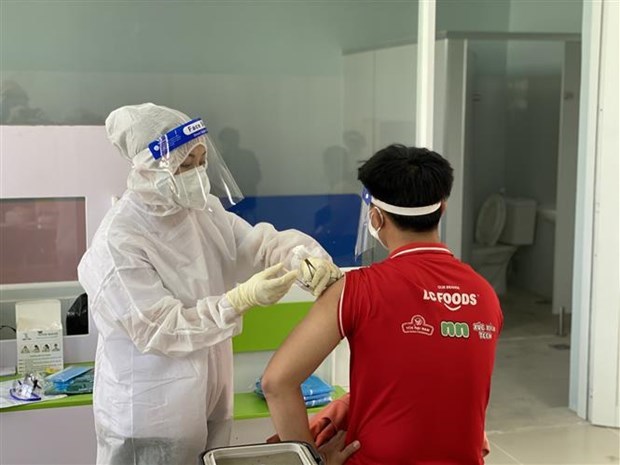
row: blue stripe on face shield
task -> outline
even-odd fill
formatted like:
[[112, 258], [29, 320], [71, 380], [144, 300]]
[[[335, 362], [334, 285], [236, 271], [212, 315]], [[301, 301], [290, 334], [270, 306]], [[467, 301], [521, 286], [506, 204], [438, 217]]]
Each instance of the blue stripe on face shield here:
[[156, 140], [150, 143], [148, 147], [154, 159], [158, 160], [163, 157], [166, 157], [169, 153], [183, 145], [188, 143], [195, 139], [208, 133], [206, 126], [201, 118], [196, 118], [172, 130], [161, 136]]

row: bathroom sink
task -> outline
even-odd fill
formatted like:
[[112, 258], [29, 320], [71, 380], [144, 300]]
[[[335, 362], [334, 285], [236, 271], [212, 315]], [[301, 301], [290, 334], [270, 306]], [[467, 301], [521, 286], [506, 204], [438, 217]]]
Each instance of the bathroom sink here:
[[552, 223], [556, 223], [556, 209], [551, 207], [538, 207], [537, 211], [541, 218], [542, 218]]

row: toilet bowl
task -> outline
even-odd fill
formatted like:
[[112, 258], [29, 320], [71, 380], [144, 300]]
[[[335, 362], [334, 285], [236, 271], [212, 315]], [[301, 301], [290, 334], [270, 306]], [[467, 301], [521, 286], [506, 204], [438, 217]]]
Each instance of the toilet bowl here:
[[472, 249], [471, 258], [471, 266], [492, 285], [498, 295], [503, 295], [506, 291], [506, 279], [509, 262], [517, 250], [518, 246], [532, 244], [534, 239], [534, 229], [536, 214], [536, 201], [532, 199], [504, 197], [500, 194], [493, 194], [486, 199], [479, 212], [476, 224], [475, 243]]
[[487, 246], [474, 245], [471, 256], [472, 267], [492, 285], [498, 295], [503, 295], [506, 291], [506, 280], [508, 265], [517, 248], [516, 246], [506, 245]]

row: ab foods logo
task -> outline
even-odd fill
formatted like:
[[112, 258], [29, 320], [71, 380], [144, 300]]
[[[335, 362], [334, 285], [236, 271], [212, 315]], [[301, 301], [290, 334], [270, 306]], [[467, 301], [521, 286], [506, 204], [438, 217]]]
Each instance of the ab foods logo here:
[[431, 291], [424, 289], [423, 298], [424, 301], [429, 301], [441, 303], [450, 311], [458, 311], [464, 306], [476, 306], [478, 302], [478, 295], [473, 293], [467, 293], [459, 292], [460, 288], [456, 286], [441, 285], [443, 286], [438, 286], [438, 291]]

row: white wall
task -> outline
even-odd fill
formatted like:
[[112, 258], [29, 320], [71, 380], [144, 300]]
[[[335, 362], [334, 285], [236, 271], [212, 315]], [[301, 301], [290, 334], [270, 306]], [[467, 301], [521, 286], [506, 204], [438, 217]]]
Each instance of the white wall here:
[[369, 155], [391, 143], [413, 144], [415, 136], [416, 76], [416, 45], [406, 45], [345, 55], [343, 55], [343, 120], [344, 130], [353, 130], [361, 133], [367, 143], [367, 151]]
[[112, 196], [119, 196], [125, 191], [129, 165], [109, 142], [103, 127], [14, 126], [0, 126], [0, 198], [23, 198], [86, 197], [86, 208], [87, 244], [89, 243], [101, 220], [110, 207]]
[[598, 90], [598, 118], [596, 132], [596, 167], [594, 189], [594, 222], [592, 256], [592, 263], [590, 365], [590, 388], [591, 403], [588, 418], [595, 424], [620, 427], [620, 226], [620, 186], [620, 139], [619, 135], [620, 121], [620, 92], [618, 84], [620, 80], [618, 46], [620, 42], [620, 2], [603, 2], [600, 64]]
[[513, 0], [476, 0], [472, 1], [462, 0], [458, 1], [450, 0], [436, 0], [437, 8], [436, 18], [438, 31], [446, 30], [453, 31], [477, 31], [496, 32], [509, 30], [510, 22], [511, 4]]
[[565, 0], [539, 1], [535, 2], [524, 0], [510, 0], [510, 10], [509, 29], [513, 32], [537, 32], [554, 33], [577, 32], [581, 32], [582, 5], [582, 1], [578, 0]]

